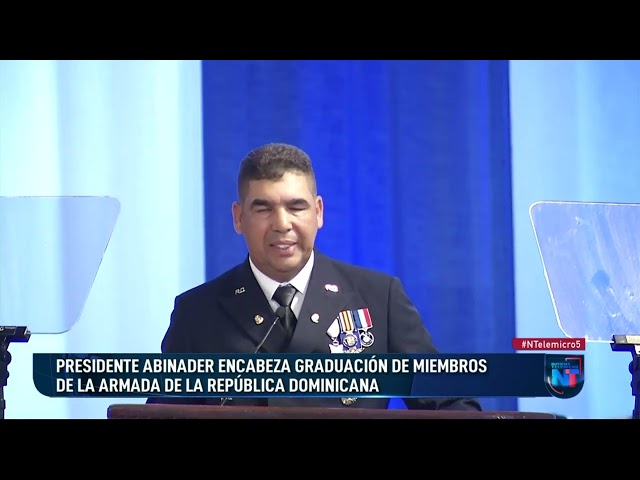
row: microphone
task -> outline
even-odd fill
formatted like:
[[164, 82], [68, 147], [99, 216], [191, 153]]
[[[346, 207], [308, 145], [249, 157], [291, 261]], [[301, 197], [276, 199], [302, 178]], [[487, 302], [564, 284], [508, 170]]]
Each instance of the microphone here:
[[276, 317], [274, 321], [271, 325], [263, 338], [256, 348], [253, 353], [254, 354], [258, 353], [258, 352], [270, 334], [272, 330], [279, 321], [283, 318], [286, 313], [284, 307], [280, 306], [276, 311]]
[[[276, 317], [274, 321], [270, 326], [265, 335], [260, 342], [256, 348], [253, 353], [254, 354], [258, 353], [258, 352], [265, 342], [269, 336], [271, 332], [275, 326], [281, 319], [285, 314], [285, 309], [281, 305], [276, 311]], [[229, 399], [229, 397], [226, 397], [221, 400], [220, 406], [224, 406]], [[242, 374], [240, 374], [235, 378], [240, 378]]]

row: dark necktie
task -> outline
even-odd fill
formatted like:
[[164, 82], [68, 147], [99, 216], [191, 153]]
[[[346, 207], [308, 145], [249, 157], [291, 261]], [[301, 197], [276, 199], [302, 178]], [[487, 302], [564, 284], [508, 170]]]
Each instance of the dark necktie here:
[[277, 301], [280, 306], [276, 312], [276, 313], [280, 318], [284, 329], [287, 335], [288, 340], [291, 340], [296, 323], [296, 318], [291, 308], [291, 304], [296, 293], [297, 289], [290, 284], [282, 286], [279, 286], [273, 295], [273, 299]]

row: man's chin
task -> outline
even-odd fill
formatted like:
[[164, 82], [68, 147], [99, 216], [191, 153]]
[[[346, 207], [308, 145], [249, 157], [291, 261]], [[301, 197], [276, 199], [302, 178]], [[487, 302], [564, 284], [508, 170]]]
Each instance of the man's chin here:
[[270, 262], [270, 266], [274, 271], [279, 273], [281, 277], [289, 277], [291, 278], [297, 274], [304, 266], [306, 262], [305, 262], [300, 254], [291, 257], [274, 259]]
[[285, 273], [301, 269], [303, 265], [299, 256], [296, 258], [279, 259], [271, 263], [272, 267], [278, 272]]

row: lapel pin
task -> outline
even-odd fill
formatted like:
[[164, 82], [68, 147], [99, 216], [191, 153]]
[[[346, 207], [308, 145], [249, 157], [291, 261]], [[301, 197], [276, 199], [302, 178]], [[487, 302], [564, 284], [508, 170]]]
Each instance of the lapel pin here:
[[241, 294], [245, 292], [245, 287], [240, 287], [235, 290], [235, 295]]
[[338, 288], [336, 285], [330, 284], [326, 284], [325, 287], [326, 290], [329, 291], [334, 292], [334, 293], [338, 292]]
[[313, 313], [311, 317], [311, 321], [314, 323], [318, 323], [319, 321], [319, 315], [317, 313]]
[[257, 314], [254, 318], [255, 323], [258, 325], [262, 324], [264, 320], [264, 318], [262, 316], [258, 315]]

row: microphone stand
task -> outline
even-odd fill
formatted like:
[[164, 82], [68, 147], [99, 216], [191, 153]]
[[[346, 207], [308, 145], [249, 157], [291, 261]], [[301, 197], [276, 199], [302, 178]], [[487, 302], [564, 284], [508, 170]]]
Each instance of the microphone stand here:
[[10, 342], [28, 342], [31, 334], [27, 327], [5, 326], [0, 326], [0, 420], [5, 418], [6, 402], [4, 398], [4, 388], [7, 384], [9, 375], [8, 366], [11, 361], [11, 355], [8, 350]]
[[613, 351], [630, 351], [632, 355], [632, 360], [629, 365], [629, 370], [632, 376], [631, 386], [632, 390], [632, 394], [635, 398], [635, 404], [632, 416], [633, 419], [640, 419], [640, 335], [613, 335], [611, 346]]
[[[276, 317], [274, 321], [270, 326], [265, 335], [252, 354], [256, 354], [259, 351], [275, 326], [284, 314], [284, 307], [279, 307], [276, 312]], [[226, 402], [231, 399], [228, 397], [226, 397], [221, 400], [220, 406], [224, 406]], [[235, 378], [240, 378], [242, 374], [240, 374]]]

